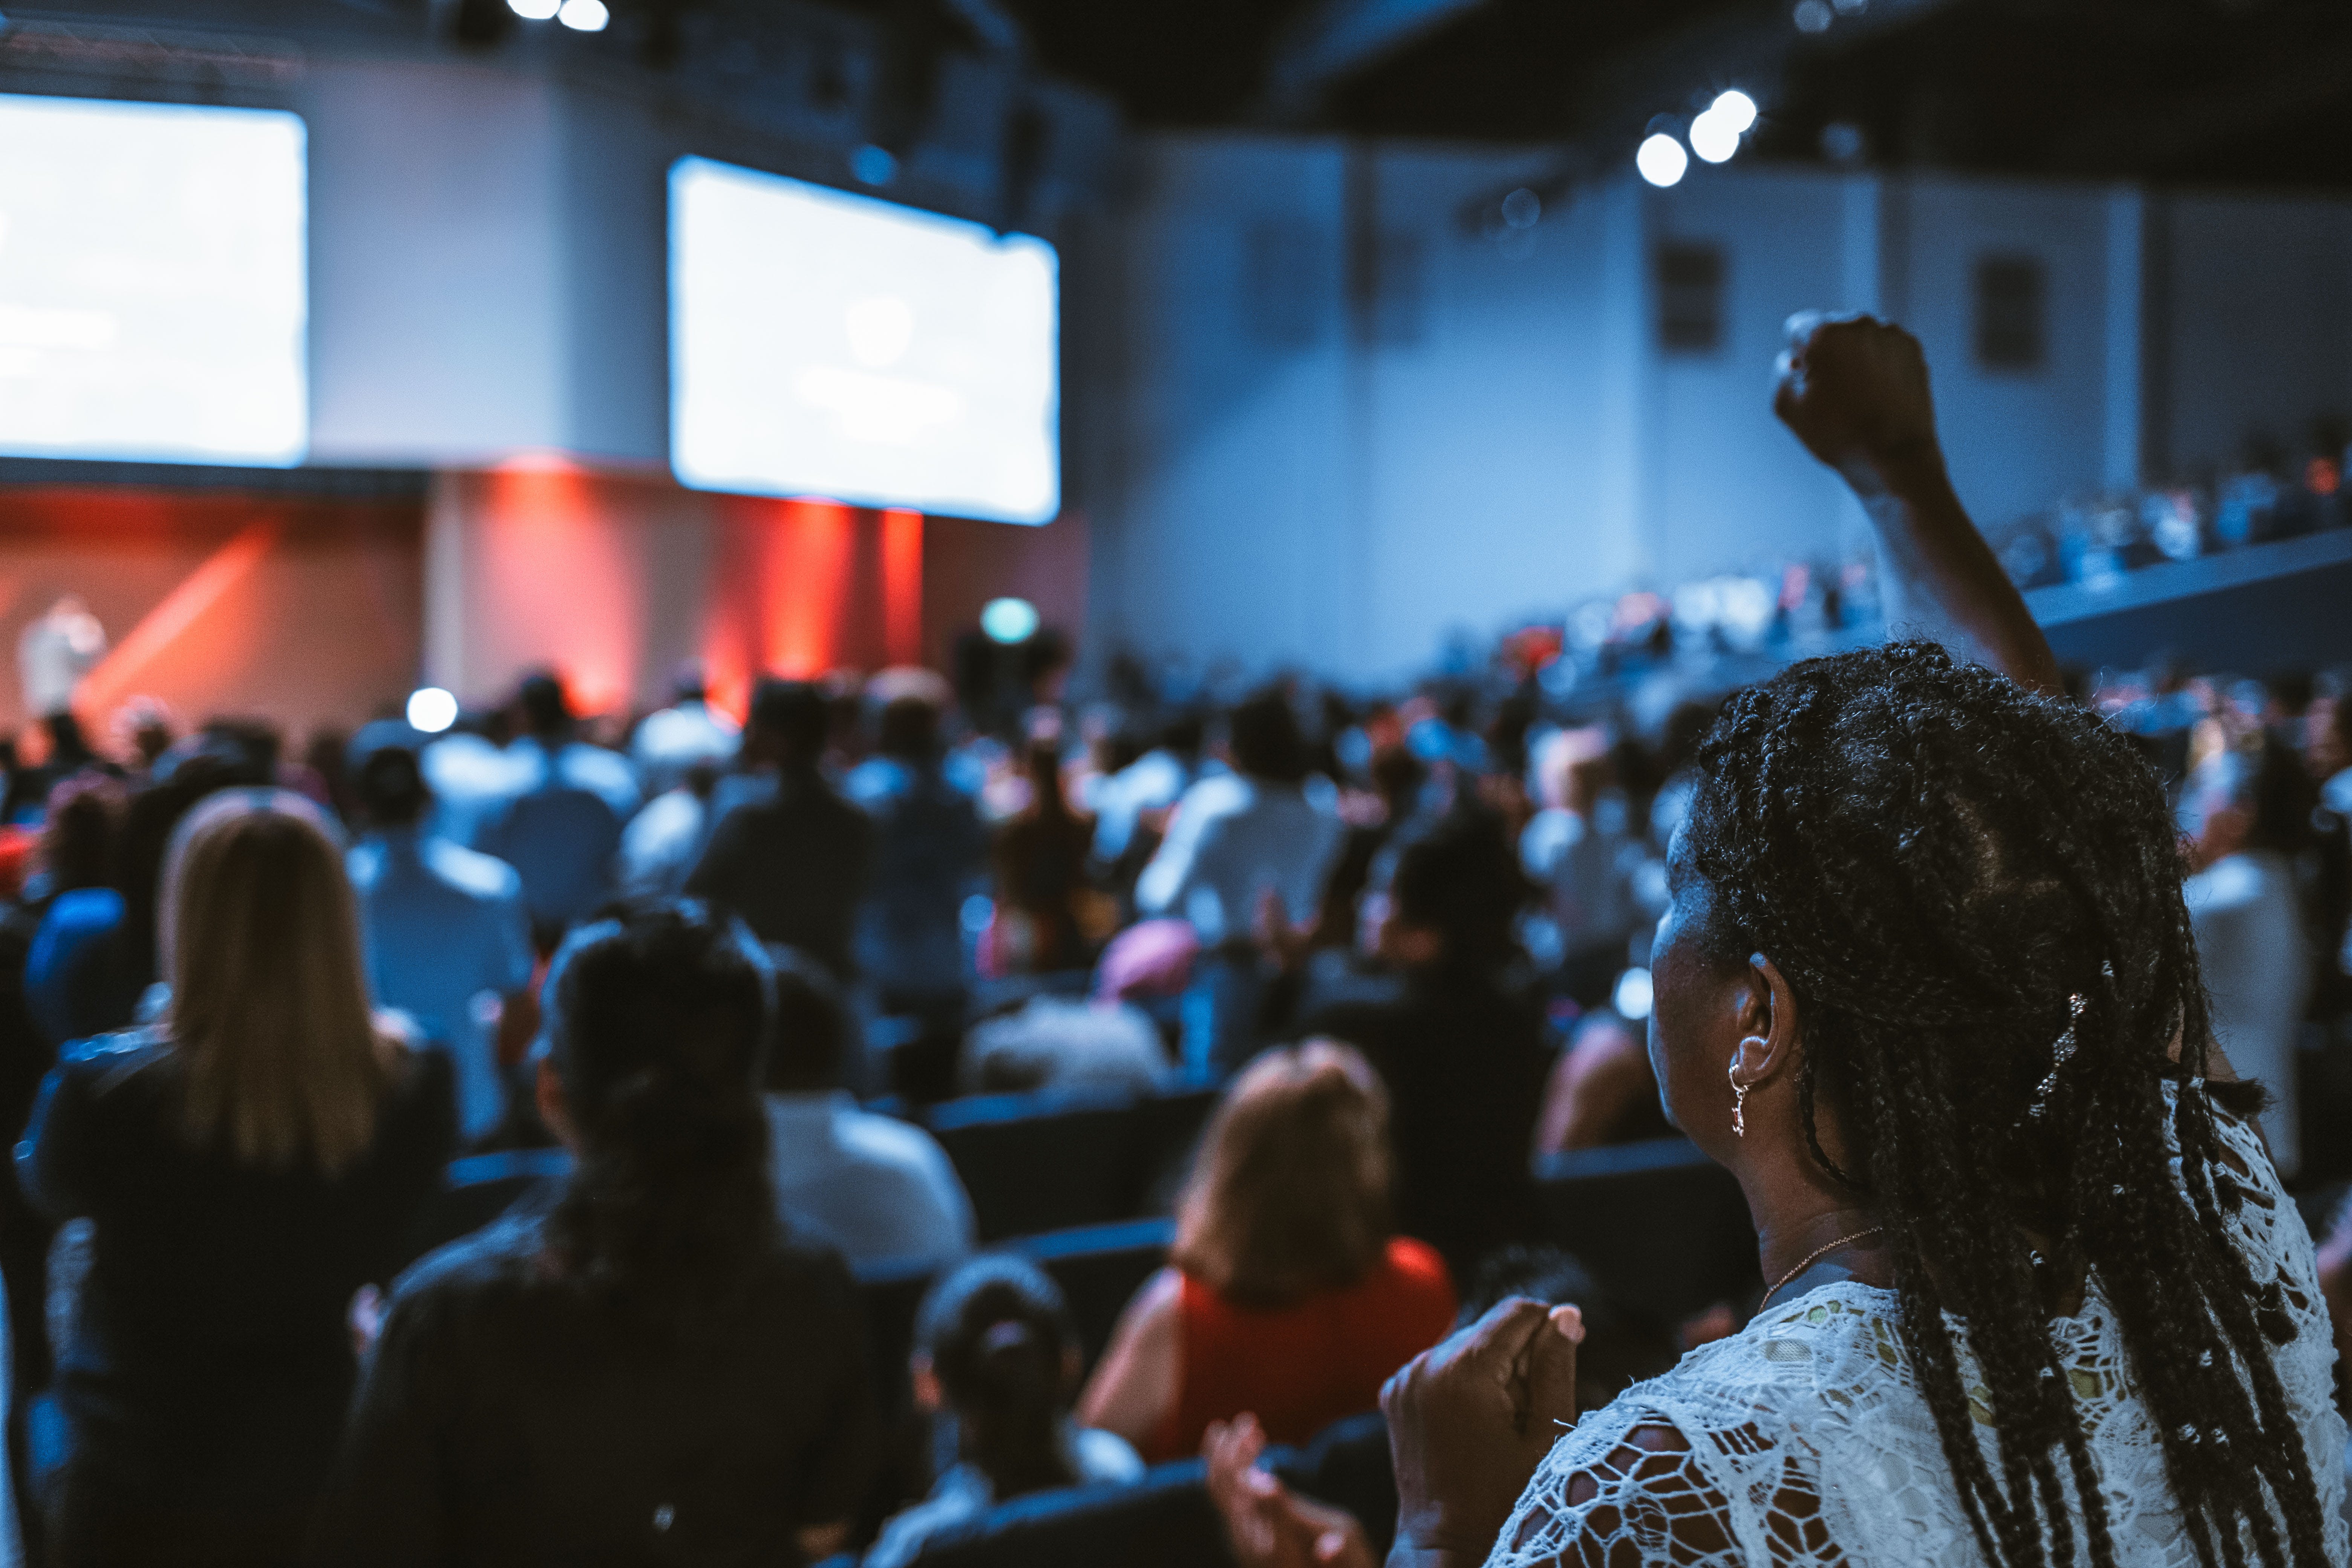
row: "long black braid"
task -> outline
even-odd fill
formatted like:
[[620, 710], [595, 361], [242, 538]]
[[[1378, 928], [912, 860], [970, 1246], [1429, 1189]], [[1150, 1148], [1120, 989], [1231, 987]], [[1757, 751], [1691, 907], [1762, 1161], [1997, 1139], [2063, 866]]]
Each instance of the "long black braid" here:
[[[1804, 1026], [1799, 1109], [1813, 1156], [1870, 1204], [1885, 1227], [1907, 1349], [1980, 1549], [2004, 1568], [2074, 1562], [2078, 1524], [2091, 1563], [2108, 1568], [2117, 1552], [2075, 1401], [2096, 1375], [2062, 1363], [2049, 1324], [2078, 1283], [2095, 1274], [2126, 1346], [2128, 1375], [2161, 1435], [2168, 1480], [2204, 1568], [2323, 1563], [2322, 1509], [2303, 1442], [2270, 1357], [2293, 1333], [2278, 1279], [2256, 1279], [2223, 1226], [2242, 1194], [2204, 1084], [2210, 1026], [2181, 886], [2184, 866], [2160, 783], [2126, 739], [2089, 713], [1953, 660], [1933, 643], [1898, 644], [1800, 664], [1734, 698], [1704, 743], [1684, 850], [1708, 889], [1707, 945], [1726, 959], [1767, 953], [1796, 993]], [[1817, 1103], [1835, 1116], [1848, 1170], [1833, 1165], [1816, 1128]], [[1962, 1325], [1979, 1384], [1964, 1384], [1960, 1347], [1946, 1312]], [[1995, 1431], [1998, 1479], [1976, 1436], [1980, 1422]]]

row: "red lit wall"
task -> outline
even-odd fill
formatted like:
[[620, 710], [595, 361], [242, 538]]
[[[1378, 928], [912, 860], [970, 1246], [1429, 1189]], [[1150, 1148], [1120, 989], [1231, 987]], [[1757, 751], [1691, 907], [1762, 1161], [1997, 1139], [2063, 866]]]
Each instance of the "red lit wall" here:
[[112, 651], [85, 686], [81, 715], [100, 731], [126, 697], [161, 697], [186, 721], [217, 714], [266, 716], [288, 728], [297, 743], [312, 727], [358, 723], [413, 687], [421, 651], [423, 506], [410, 501], [349, 501], [199, 492], [43, 487], [0, 493], [0, 656], [9, 673], [0, 683], [0, 730], [14, 731], [26, 722], [14, 655], [22, 628], [64, 593], [79, 594], [107, 629]]

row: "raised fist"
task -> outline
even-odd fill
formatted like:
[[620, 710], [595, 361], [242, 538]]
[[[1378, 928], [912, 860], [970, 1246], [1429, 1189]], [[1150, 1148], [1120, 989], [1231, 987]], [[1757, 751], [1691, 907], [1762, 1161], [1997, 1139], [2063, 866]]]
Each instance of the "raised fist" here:
[[1788, 319], [1788, 347], [1777, 360], [1774, 411], [1816, 458], [1852, 477], [1853, 468], [1935, 458], [1937, 450], [1927, 370], [1918, 342], [1903, 329], [1865, 315], [1830, 317], [1808, 310]]

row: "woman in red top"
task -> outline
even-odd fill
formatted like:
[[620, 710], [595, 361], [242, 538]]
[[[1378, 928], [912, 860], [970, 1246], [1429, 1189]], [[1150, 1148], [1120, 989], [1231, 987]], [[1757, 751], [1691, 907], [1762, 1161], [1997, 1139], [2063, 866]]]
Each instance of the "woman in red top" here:
[[1148, 1282], [1129, 1305], [1080, 1405], [1082, 1424], [1118, 1433], [1152, 1463], [1195, 1453], [1210, 1422], [1253, 1412], [1274, 1442], [1304, 1442], [1335, 1419], [1376, 1407], [1381, 1383], [1401, 1365], [1446, 1334], [1457, 1305], [1444, 1264], [1430, 1247], [1391, 1234], [1387, 1096], [1376, 1074], [1352, 1047], [1320, 1040], [1265, 1054], [1238, 1078], [1211, 1125], [1180, 1209], [1172, 1265]]

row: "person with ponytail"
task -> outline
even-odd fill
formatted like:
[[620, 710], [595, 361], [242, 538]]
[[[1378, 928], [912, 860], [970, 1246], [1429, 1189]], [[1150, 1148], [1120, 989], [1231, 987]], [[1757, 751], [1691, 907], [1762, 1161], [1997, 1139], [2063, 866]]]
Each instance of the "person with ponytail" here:
[[398, 1283], [363, 1376], [322, 1531], [320, 1561], [336, 1564], [675, 1562], [797, 1563], [839, 1547], [870, 1473], [876, 1416], [854, 1287], [837, 1255], [789, 1242], [771, 1196], [760, 1074], [772, 1021], [772, 979], [765, 954], [742, 926], [693, 900], [625, 906], [576, 929], [557, 953], [544, 988], [538, 1089], [541, 1112], [578, 1161], [561, 1190], [422, 1261]]
[[952, 1423], [960, 1462], [940, 1478], [927, 1500], [893, 1519], [863, 1561], [863, 1568], [904, 1568], [935, 1538], [997, 1504], [1033, 1492], [1070, 1486], [1132, 1483], [1144, 1476], [1144, 1464], [1127, 1442], [1110, 1432], [1078, 1427], [1069, 1413], [1080, 1370], [1080, 1353], [1075, 1329], [1059, 1289], [1034, 1266], [1015, 1256], [994, 1254], [971, 1259], [934, 1286], [919, 1312], [912, 1378], [919, 1405]]
[[445, 1056], [411, 1049], [370, 1011], [355, 900], [327, 823], [310, 802], [284, 791], [239, 789], [211, 796], [180, 826], [164, 860], [160, 939], [170, 1004], [156, 1026], [69, 1045], [46, 1081], [16, 1161], [26, 1197], [54, 1221], [91, 1221], [90, 1267], [58, 1358], [55, 1389], [69, 1440], [51, 1512], [47, 1561], [60, 1567], [296, 1563], [327, 1473], [357, 1369], [344, 1318], [356, 1293], [391, 1278], [457, 1141], [455, 1084]]
[[[1748, 1325], [1577, 1420], [1575, 1309], [1511, 1301], [1406, 1368], [1384, 1391], [1402, 1501], [1395, 1564], [1441, 1568], [1648, 1563], [1690, 1567], [2317, 1568], [2347, 1562], [2345, 1424], [2333, 1405], [2333, 1339], [2310, 1237], [2261, 1139], [2258, 1087], [2240, 1082], [2218, 1046], [2182, 882], [2189, 868], [2161, 782], [2127, 737], [2063, 697], [2049, 647], [1956, 498], [1936, 439], [1924, 357], [1908, 333], [1866, 318], [1792, 321], [1775, 406], [1809, 449], [1849, 480], [1878, 531], [1889, 585], [1925, 600], [1889, 612], [1897, 628], [1918, 617], [1982, 665], [1920, 639], [1801, 662], [1731, 699], [1697, 752], [1696, 794], [1669, 849], [1669, 903], [1654, 936], [1649, 1050], [1673, 1120], [1740, 1181], [1758, 1227], [1765, 1296]], [[1228, 1476], [1221, 1495], [1249, 1563], [1369, 1562], [1361, 1545], [1260, 1480]]]

